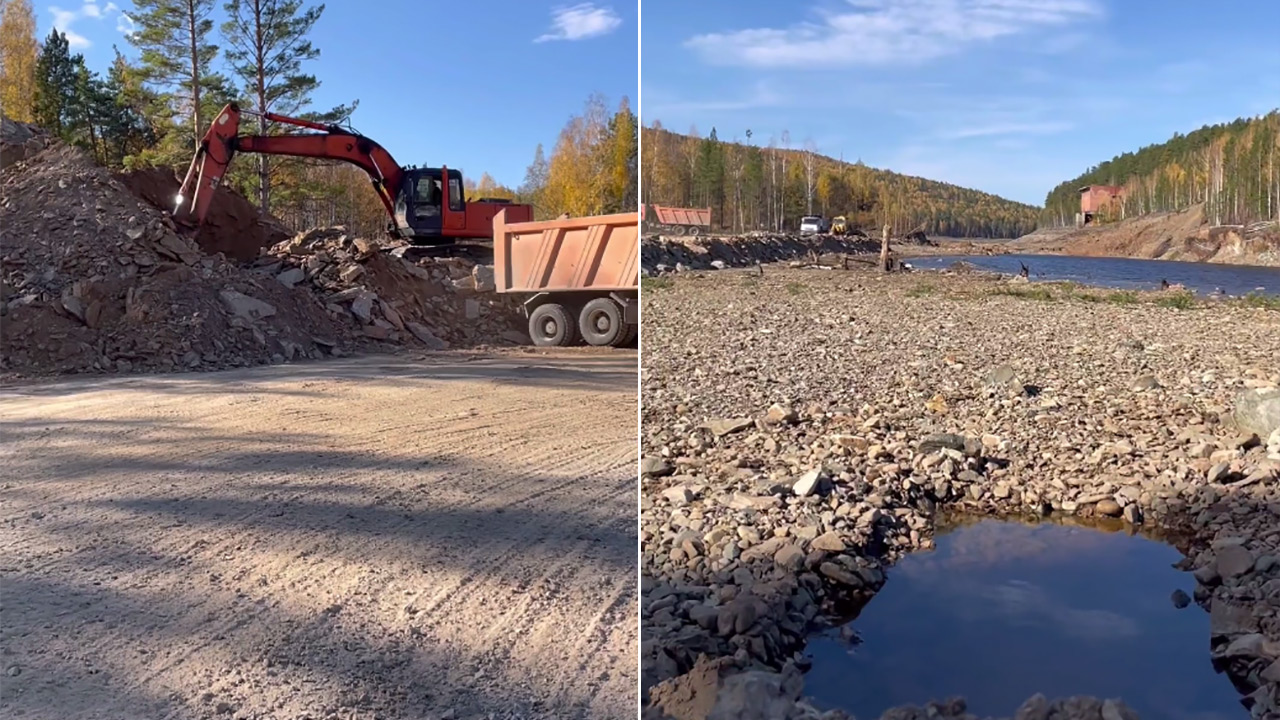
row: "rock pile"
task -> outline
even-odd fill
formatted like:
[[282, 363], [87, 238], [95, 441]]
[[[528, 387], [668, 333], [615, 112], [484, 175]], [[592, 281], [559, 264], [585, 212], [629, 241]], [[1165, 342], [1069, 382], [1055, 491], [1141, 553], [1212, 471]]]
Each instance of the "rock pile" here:
[[492, 269], [463, 258], [424, 258], [413, 262], [389, 253], [376, 241], [350, 236], [343, 227], [312, 229], [271, 247], [255, 264], [255, 271], [273, 277], [284, 288], [306, 288], [323, 301], [337, 321], [349, 322], [354, 330], [373, 340], [423, 344], [430, 349], [444, 349], [454, 345], [527, 343], [527, 336], [516, 328], [522, 326], [518, 302], [493, 293]]
[[825, 255], [846, 255], [865, 254], [879, 251], [880, 243], [860, 236], [841, 237], [824, 235], [802, 236], [786, 234], [755, 233], [747, 236], [649, 236], [643, 239], [641, 247], [641, 262], [643, 271], [650, 276], [681, 268], [705, 270], [720, 267], [744, 267], [764, 263], [787, 261]]
[[2, 271], [3, 352], [0, 369], [30, 375], [76, 372], [224, 368], [319, 356], [351, 340], [314, 298], [263, 282], [218, 256], [205, 256], [194, 243], [177, 233], [170, 219], [138, 198], [76, 148], [54, 144], [0, 173], [0, 240]]
[[1034, 302], [979, 290], [1000, 281], [931, 275], [926, 293], [912, 277], [865, 273], [820, 273], [777, 269], [760, 278], [694, 274], [646, 295], [642, 439], [642, 681], [645, 688], [692, 671], [699, 656], [730, 658], [742, 669], [805, 670], [804, 641], [845, 606], [862, 604], [884, 584], [884, 568], [904, 553], [931, 546], [935, 515], [941, 508], [979, 515], [1071, 515], [1185, 533], [1186, 568], [1197, 573], [1195, 601], [1211, 615], [1213, 657], [1241, 689], [1256, 718], [1280, 713], [1280, 454], [1270, 448], [1276, 427], [1246, 426], [1239, 420], [1269, 418], [1280, 374], [1280, 317], [1273, 312], [1222, 306], [1185, 311], [1145, 304], [1122, 306], [1077, 302]]
[[271, 253], [246, 266], [228, 260], [222, 253], [209, 255], [177, 228], [165, 212], [133, 192], [133, 185], [99, 167], [79, 149], [43, 140], [41, 135], [5, 121], [5, 149], [20, 148], [22, 157], [0, 171], [0, 372], [25, 375], [95, 372], [168, 371], [239, 367], [404, 345], [429, 348], [524, 341], [511, 303], [482, 291], [492, 288], [492, 275], [464, 260], [424, 261], [419, 265], [377, 252], [376, 246], [326, 229], [277, 244]]
[[[197, 229], [182, 228], [185, 234], [189, 234], [206, 254], [221, 253], [232, 260], [249, 261], [256, 259], [262, 250], [288, 238], [292, 234], [278, 220], [265, 216], [245, 198], [226, 185], [216, 188], [203, 224]], [[170, 168], [145, 168], [115, 175], [132, 193], [165, 212], [172, 212], [181, 181]]]
[[[741, 667], [734, 658], [722, 657], [714, 660], [702, 655], [689, 673], [658, 685], [651, 692], [652, 701], [641, 716], [646, 720], [856, 720], [841, 710], [820, 711], [803, 698], [804, 678], [795, 667], [790, 666], [779, 672]], [[1120, 700], [1082, 696], [1051, 701], [1040, 693], [1023, 702], [1013, 715], [1016, 720], [1137, 720], [1138, 716]], [[961, 697], [932, 701], [922, 706], [905, 706], [889, 709], [881, 715], [881, 720], [979, 720], [978, 716], [967, 712], [967, 704]]]
[[9, 166], [41, 151], [50, 143], [49, 139], [42, 129], [32, 124], [17, 122], [4, 115], [0, 115], [0, 168], [4, 168]]

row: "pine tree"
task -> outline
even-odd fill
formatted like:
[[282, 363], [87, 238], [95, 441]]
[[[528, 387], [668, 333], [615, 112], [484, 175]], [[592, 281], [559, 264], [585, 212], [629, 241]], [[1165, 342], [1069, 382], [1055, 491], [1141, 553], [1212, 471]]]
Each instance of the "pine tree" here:
[[163, 91], [173, 114], [190, 120], [184, 130], [182, 143], [190, 152], [198, 143], [211, 114], [209, 94], [225, 84], [225, 79], [211, 69], [219, 49], [209, 38], [214, 23], [210, 17], [215, 0], [134, 0], [136, 11], [131, 17], [138, 24], [138, 31], [130, 36], [130, 42], [140, 50], [142, 74], [147, 82]]
[[[324, 4], [305, 8], [302, 0], [228, 0], [224, 6], [229, 19], [221, 26], [228, 45], [226, 55], [234, 75], [242, 84], [250, 108], [259, 114], [257, 131], [264, 136], [271, 133], [270, 123], [260, 116], [269, 112], [287, 115], [298, 115], [326, 122], [341, 122], [349, 117], [356, 104], [337, 107], [323, 113], [302, 113], [310, 105], [310, 95], [321, 85], [316, 76], [302, 72], [302, 63], [319, 57], [320, 52], [307, 38], [324, 11]], [[271, 188], [271, 163], [267, 155], [259, 154], [257, 158], [259, 207], [265, 212], [270, 212]]]
[[84, 63], [81, 55], [71, 56], [66, 36], [54, 29], [44, 43], [36, 64], [34, 106], [34, 121], [60, 138], [65, 136], [70, 100], [75, 95], [76, 79], [76, 65]]
[[32, 122], [35, 118], [33, 105], [36, 87], [37, 43], [35, 35], [36, 23], [30, 0], [5, 0], [0, 11], [0, 110], [12, 119], [22, 122]]

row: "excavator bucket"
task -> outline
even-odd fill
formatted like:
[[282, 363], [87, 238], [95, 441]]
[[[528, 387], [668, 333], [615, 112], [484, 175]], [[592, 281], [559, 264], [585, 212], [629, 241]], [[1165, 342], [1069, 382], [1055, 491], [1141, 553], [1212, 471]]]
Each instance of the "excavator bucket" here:
[[234, 155], [241, 114], [236, 104], [228, 104], [216, 117], [202, 139], [175, 200], [174, 220], [185, 224], [196, 225], [204, 218], [212, 201], [215, 190], [220, 183]]

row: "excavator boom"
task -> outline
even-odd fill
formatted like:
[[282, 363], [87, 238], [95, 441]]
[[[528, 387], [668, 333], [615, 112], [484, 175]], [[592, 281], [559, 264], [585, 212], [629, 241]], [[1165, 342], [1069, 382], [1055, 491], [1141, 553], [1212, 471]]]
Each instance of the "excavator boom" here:
[[483, 200], [467, 202], [461, 172], [444, 167], [404, 169], [379, 143], [340, 126], [269, 113], [261, 114], [262, 119], [318, 132], [267, 136], [239, 134], [241, 116], [248, 113], [233, 103], [223, 108], [203, 137], [176, 198], [175, 220], [198, 226], [207, 216], [215, 191], [237, 151], [343, 161], [360, 167], [369, 177], [391, 220], [388, 227], [393, 237], [408, 237], [413, 243], [442, 244], [462, 238], [492, 238], [494, 215], [506, 209], [509, 222], [532, 221], [532, 205], [501, 201]]
[[400, 189], [404, 176], [402, 168], [386, 150], [373, 140], [340, 127], [266, 112], [263, 117], [272, 121], [322, 131], [318, 133], [272, 136], [239, 135], [242, 112], [233, 102], [222, 109], [204, 136], [188, 170], [176, 199], [175, 218], [198, 225], [203, 222], [208, 212], [213, 196], [236, 152], [246, 152], [337, 160], [354, 164], [368, 174], [379, 197], [393, 221], [395, 214], [395, 195]]

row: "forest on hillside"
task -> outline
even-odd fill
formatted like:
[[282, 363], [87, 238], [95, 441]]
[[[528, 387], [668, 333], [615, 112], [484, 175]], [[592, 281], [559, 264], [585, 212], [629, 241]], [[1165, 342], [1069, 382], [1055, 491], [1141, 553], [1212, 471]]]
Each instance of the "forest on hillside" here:
[[[306, 69], [322, 50], [307, 40], [325, 5], [302, 0], [165, 0], [133, 0], [136, 31], [126, 36], [132, 51], [127, 55], [116, 48], [113, 62], [105, 69], [89, 68], [82, 54], [72, 53], [65, 34], [54, 30], [40, 42], [31, 0], [0, 0], [0, 106], [10, 119], [34, 123], [91, 154], [101, 165], [120, 170], [162, 166], [184, 173], [202, 135], [217, 112], [230, 101], [258, 115], [270, 112], [350, 127], [359, 99], [333, 108], [316, 108], [311, 97], [322, 81]], [[637, 206], [637, 118], [624, 97], [612, 111], [601, 95], [591, 95], [578, 115], [566, 108], [567, 121], [548, 156], [539, 143], [520, 187], [503, 187], [478, 168], [463, 168], [470, 196], [515, 198], [534, 204], [537, 218], [632, 211]], [[344, 163], [253, 154], [233, 163], [225, 182], [294, 229], [341, 223], [360, 233], [374, 235], [386, 226], [385, 212], [363, 170]], [[242, 133], [277, 134], [295, 129], [248, 115]], [[423, 165], [451, 164], [449, 157], [425, 158]]]
[[853, 225], [877, 233], [887, 223], [896, 235], [920, 229], [932, 236], [1014, 238], [1035, 229], [1040, 209], [971, 189], [869, 167], [861, 162], [847, 163], [822, 155], [811, 142], [794, 149], [786, 131], [763, 147], [745, 142], [719, 140], [715, 128], [704, 138], [694, 129], [687, 134], [670, 133], [657, 121], [642, 130], [642, 185], [645, 203], [691, 207], [711, 207], [714, 227], [728, 231], [796, 229], [802, 215], [847, 216]]
[[1202, 202], [1205, 206], [1205, 216], [1213, 225], [1238, 224], [1280, 219], [1280, 109], [1260, 117], [1238, 119], [1230, 123], [1206, 126], [1185, 135], [1176, 134], [1169, 141], [1119, 155], [1054, 188], [1048, 194], [1042, 216], [1042, 225], [1061, 226], [1072, 224], [1080, 207], [1079, 188], [1088, 185], [1111, 185], [1124, 187], [1124, 202], [1113, 209], [1108, 220], [1182, 209]]

